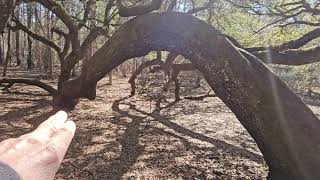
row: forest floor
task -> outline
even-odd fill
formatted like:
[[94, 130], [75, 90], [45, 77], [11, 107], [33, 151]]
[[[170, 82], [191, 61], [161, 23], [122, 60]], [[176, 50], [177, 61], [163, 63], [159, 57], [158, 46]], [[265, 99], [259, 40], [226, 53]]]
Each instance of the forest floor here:
[[[155, 108], [155, 102], [144, 96], [138, 95], [129, 98], [130, 86], [124, 78], [115, 79], [112, 85], [107, 85], [107, 78], [100, 81], [98, 85], [97, 97], [94, 101], [82, 100], [70, 114], [70, 118], [77, 123], [77, 131], [75, 137], [59, 170], [56, 179], [170, 179], [215, 179], [219, 180], [244, 179], [256, 180], [265, 179], [268, 171], [262, 156], [255, 143], [238, 121], [234, 115], [218, 97], [209, 97], [199, 101], [184, 99], [175, 103], [173, 98], [169, 98], [167, 103], [162, 103], [162, 108]], [[9, 92], [0, 91], [0, 141], [5, 139], [19, 136], [30, 131], [52, 114], [51, 102], [52, 98], [44, 91], [36, 87], [17, 84], [12, 87]], [[320, 112], [320, 100], [309, 101], [310, 107], [319, 118]], [[14, 76], [25, 76], [26, 72], [15, 71]], [[196, 95], [204, 94], [204, 90], [195, 91], [191, 94]], [[43, 80], [48, 83], [54, 85], [55, 81]], [[29, 74], [30, 77], [38, 77], [37, 74]]]

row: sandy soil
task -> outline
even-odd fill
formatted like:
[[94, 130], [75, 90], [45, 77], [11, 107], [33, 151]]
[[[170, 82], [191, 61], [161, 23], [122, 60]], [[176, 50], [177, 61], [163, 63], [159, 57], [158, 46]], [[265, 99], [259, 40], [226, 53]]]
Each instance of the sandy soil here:
[[[219, 98], [215, 97], [206, 98], [202, 101], [196, 101], [184, 99], [176, 103], [170, 103], [174, 99], [169, 99], [167, 103], [163, 103], [163, 108], [155, 109], [155, 102], [143, 96], [128, 97], [131, 88], [125, 79], [116, 79], [111, 87], [107, 85], [107, 80], [103, 80], [99, 83], [97, 97], [94, 101], [82, 100], [69, 117], [77, 123], [77, 130], [76, 135], [55, 179], [215, 179], [219, 180], [244, 179], [258, 180], [265, 179], [268, 171], [262, 156], [255, 143], [238, 121], [234, 115], [223, 103]], [[30, 131], [52, 114], [51, 109], [51, 97], [44, 91], [36, 87], [20, 85], [15, 85], [10, 89], [10, 93], [0, 91], [0, 140], [18, 136]], [[320, 108], [318, 103], [309, 106], [319, 116]]]

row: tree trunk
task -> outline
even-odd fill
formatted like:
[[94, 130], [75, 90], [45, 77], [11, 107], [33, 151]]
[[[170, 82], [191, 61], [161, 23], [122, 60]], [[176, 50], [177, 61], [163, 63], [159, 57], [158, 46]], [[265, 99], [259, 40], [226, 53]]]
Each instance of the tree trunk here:
[[93, 56], [90, 63], [80, 77], [65, 83], [60, 92], [62, 97], [70, 98], [83, 97], [94, 100], [97, 82], [113, 69], [128, 59], [145, 55], [154, 50], [159, 50], [175, 52], [190, 60], [199, 71], [203, 73], [205, 79], [215, 92], [233, 112], [255, 141], [263, 154], [269, 168], [269, 179], [276, 180], [288, 179], [293, 180], [318, 180], [320, 176], [320, 147], [320, 138], [319, 134], [320, 122], [308, 107], [274, 74], [259, 60], [252, 56], [244, 57], [228, 39], [218, 31], [202, 21], [192, 16], [180, 13], [174, 13], [154, 14], [150, 13], [135, 18], [122, 25], [103, 47]]
[[[46, 52], [45, 65], [47, 72], [47, 76], [52, 79], [53, 77], [53, 55], [52, 48], [48, 46], [46, 46]], [[53, 38], [53, 32], [51, 31], [53, 20], [53, 14], [48, 10], [46, 10], [47, 23], [46, 24], [47, 38], [48, 40], [52, 40]]]
[[[20, 31], [16, 31], [15, 33], [16, 39], [16, 45], [15, 50], [16, 60], [17, 66], [20, 66], [21, 62], [20, 57]], [[16, 12], [16, 17], [19, 21], [20, 17], [20, 9], [18, 5]]]
[[4, 62], [3, 77], [6, 78], [7, 74], [7, 70], [9, 62], [11, 58], [11, 41], [10, 43], [11, 39], [11, 30], [8, 30], [8, 34], [7, 45], [7, 54]]
[[[46, 75], [47, 71], [44, 68], [44, 62], [43, 53], [44, 55], [43, 47], [40, 43], [40, 41], [35, 41], [35, 49], [34, 47], [35, 53], [34, 57], [35, 56], [37, 60], [37, 65], [40, 70], [41, 74], [45, 73]], [[43, 18], [42, 14], [42, 10], [41, 5], [35, 5], [35, 16], [37, 24], [36, 22], [35, 27], [35, 32], [39, 32], [41, 31], [43, 26], [42, 23], [42, 18]]]
[[[30, 69], [32, 68], [32, 40], [30, 36], [28, 36], [27, 39], [28, 48], [27, 63], [27, 68]], [[31, 4], [27, 4], [27, 25], [28, 29], [31, 29], [32, 18], [33, 14], [32, 9], [33, 9]]]
[[0, 0], [1, 17], [0, 18], [0, 32], [3, 32], [4, 28], [5, 27], [7, 23], [9, 18], [10, 18], [11, 14], [14, 9], [16, 1], [17, 0]]
[[3, 37], [1, 34], [0, 43], [0, 65], [2, 65], [4, 61], [4, 55], [3, 50], [2, 47], [3, 49], [2, 42], [2, 37]]

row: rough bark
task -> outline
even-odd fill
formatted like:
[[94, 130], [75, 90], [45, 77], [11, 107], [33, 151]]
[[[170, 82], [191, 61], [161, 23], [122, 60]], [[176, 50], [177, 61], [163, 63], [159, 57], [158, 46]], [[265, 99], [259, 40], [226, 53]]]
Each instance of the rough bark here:
[[244, 57], [226, 37], [209, 25], [189, 15], [178, 13], [166, 13], [164, 14], [146, 14], [133, 19], [122, 25], [106, 44], [94, 55], [86, 69], [80, 77], [63, 84], [60, 96], [68, 98], [85, 97], [91, 99], [95, 99], [95, 90], [97, 82], [113, 69], [126, 60], [134, 57], [143, 56], [153, 50], [161, 50], [179, 53], [192, 62], [197, 69], [201, 72], [208, 83], [213, 89], [217, 96], [221, 98], [232, 111], [256, 142], [264, 157], [269, 167], [269, 179], [284, 179], [299, 180], [303, 179], [316, 180], [320, 177], [320, 150], [319, 121], [309, 108], [274, 74], [260, 61], [252, 56]]

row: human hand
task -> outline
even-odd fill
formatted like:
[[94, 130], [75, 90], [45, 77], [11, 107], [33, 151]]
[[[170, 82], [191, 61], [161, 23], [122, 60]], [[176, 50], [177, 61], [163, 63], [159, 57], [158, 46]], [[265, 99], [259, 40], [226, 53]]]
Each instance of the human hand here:
[[67, 113], [60, 111], [52, 116], [47, 120], [40, 124], [38, 128], [32, 132], [21, 136], [22, 137], [9, 139], [0, 142], [0, 161], [14, 169], [19, 175], [22, 180], [48, 180], [53, 179], [62, 161], [74, 135], [76, 128], [74, 121], [67, 121]]

